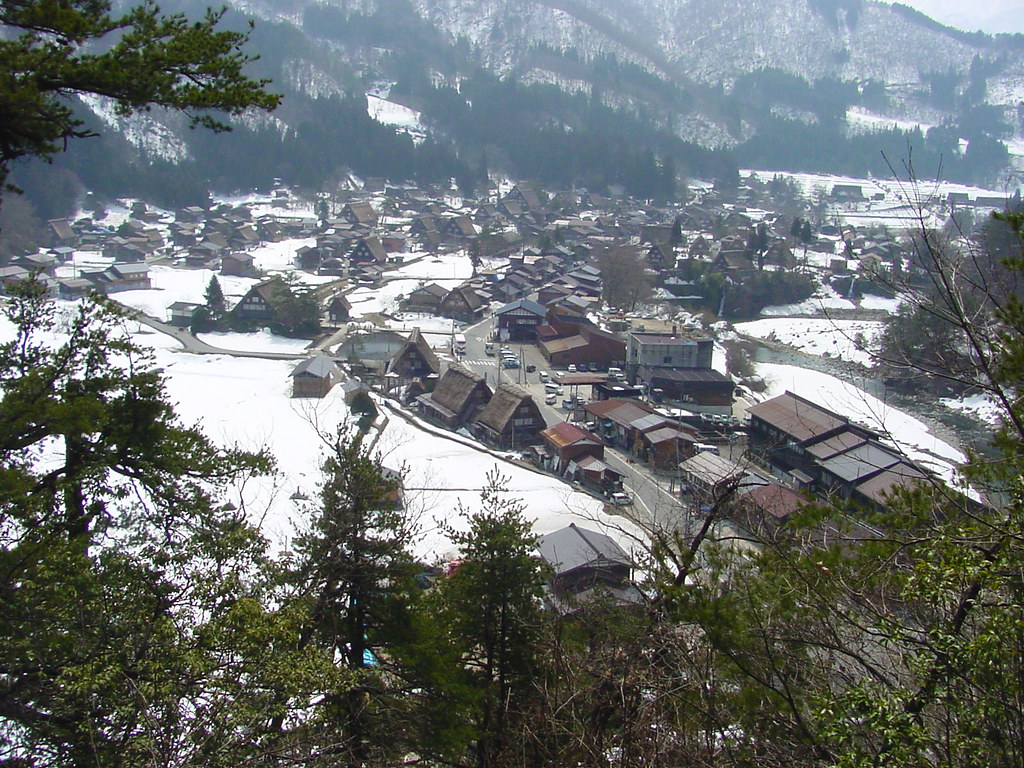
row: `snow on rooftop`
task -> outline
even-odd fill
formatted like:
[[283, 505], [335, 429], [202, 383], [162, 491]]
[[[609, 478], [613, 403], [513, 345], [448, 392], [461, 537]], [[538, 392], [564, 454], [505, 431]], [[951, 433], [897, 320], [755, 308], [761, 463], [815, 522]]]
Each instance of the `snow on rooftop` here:
[[766, 363], [758, 363], [755, 368], [768, 384], [766, 396], [771, 397], [783, 394], [787, 390], [861, 423], [886, 435], [889, 442], [910, 458], [933, 472], [951, 485], [957, 486], [959, 475], [956, 468], [968, 459], [962, 451], [933, 435], [923, 422], [887, 404], [882, 400], [849, 383], [827, 374], [794, 366]]

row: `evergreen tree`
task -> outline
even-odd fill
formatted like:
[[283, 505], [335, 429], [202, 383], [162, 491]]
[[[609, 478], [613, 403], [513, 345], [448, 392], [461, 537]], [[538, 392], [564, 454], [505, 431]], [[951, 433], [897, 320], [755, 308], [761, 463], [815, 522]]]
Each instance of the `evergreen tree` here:
[[205, 304], [206, 308], [210, 311], [214, 318], [219, 318], [226, 310], [225, 297], [218, 279], [216, 275], [212, 275], [204, 293]]
[[682, 229], [682, 222], [681, 217], [677, 216], [673, 222], [670, 240], [670, 245], [677, 246], [683, 243], [684, 239]]
[[461, 560], [453, 574], [439, 585], [443, 614], [449, 627], [450, 639], [460, 650], [473, 695], [470, 720], [476, 735], [472, 759], [477, 768], [494, 768], [506, 764], [518, 747], [512, 736], [528, 704], [534, 677], [542, 619], [539, 600], [544, 579], [543, 567], [535, 555], [536, 541], [520, 501], [508, 497], [501, 477], [496, 472], [489, 474], [480, 512], [467, 514], [468, 531], [451, 533], [454, 543], [460, 548]]
[[24, 764], [121, 766], [241, 764], [277, 751], [280, 735], [266, 729], [272, 714], [340, 685], [322, 656], [296, 652], [295, 630], [271, 604], [264, 539], [221, 495], [230, 480], [270, 470], [268, 457], [215, 448], [197, 429], [181, 426], [167, 402], [160, 375], [147, 354], [124, 335], [124, 313], [100, 299], [83, 302], [73, 317], [64, 319], [46, 298], [43, 283], [31, 279], [14, 287], [4, 312], [17, 334], [0, 347], [0, 539], [0, 751]]
[[329, 727], [340, 745], [340, 758], [352, 766], [396, 756], [404, 743], [396, 738], [398, 694], [389, 690], [385, 674], [391, 650], [405, 627], [406, 597], [412, 584], [413, 563], [406, 547], [415, 534], [414, 523], [401, 502], [401, 479], [383, 470], [379, 458], [366, 449], [361, 432], [351, 436], [341, 432], [333, 441], [323, 468], [324, 479], [320, 502], [307, 531], [295, 539], [296, 560], [290, 577], [306, 605], [301, 644], [336, 654], [353, 679], [354, 685], [331, 695], [324, 705], [335, 720]]

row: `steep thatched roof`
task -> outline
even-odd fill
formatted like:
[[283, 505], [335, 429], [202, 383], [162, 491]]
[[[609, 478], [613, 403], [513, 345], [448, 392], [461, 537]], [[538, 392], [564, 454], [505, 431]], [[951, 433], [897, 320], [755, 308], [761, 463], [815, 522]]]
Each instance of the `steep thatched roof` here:
[[530, 394], [522, 388], [510, 383], [502, 383], [495, 391], [487, 405], [480, 412], [477, 418], [477, 422], [499, 433], [503, 432], [506, 425], [522, 402], [531, 398]]
[[474, 373], [467, 368], [457, 363], [449, 366], [439, 381], [432, 394], [432, 401], [455, 413], [461, 413], [466, 403], [478, 385], [485, 382], [484, 377]]
[[404, 359], [413, 347], [417, 350], [433, 373], [439, 372], [440, 364], [435, 354], [418, 327], [413, 329], [409, 337], [403, 345], [389, 361], [388, 368], [389, 373], [395, 369], [400, 361]]

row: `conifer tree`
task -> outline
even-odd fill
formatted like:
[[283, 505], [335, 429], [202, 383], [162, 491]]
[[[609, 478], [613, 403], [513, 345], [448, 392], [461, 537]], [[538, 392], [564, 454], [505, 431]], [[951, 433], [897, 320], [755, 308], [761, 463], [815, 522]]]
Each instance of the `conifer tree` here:
[[199, 430], [180, 424], [166, 398], [161, 377], [147, 354], [124, 333], [124, 313], [100, 298], [84, 302], [70, 317], [56, 311], [40, 281], [28, 280], [14, 287], [4, 310], [15, 336], [0, 346], [0, 670], [0, 758], [21, 764], [118, 766], [244, 764], [279, 748], [281, 735], [267, 729], [275, 714], [340, 684], [322, 655], [299, 651], [294, 628], [270, 598], [265, 541], [234, 506], [225, 505], [222, 493], [231, 479], [270, 471], [269, 458], [214, 446]]
[[205, 291], [204, 296], [206, 306], [215, 318], [219, 318], [225, 311], [226, 307], [225, 298], [222, 288], [216, 275], [212, 275]]
[[394, 755], [403, 741], [395, 737], [396, 722], [390, 714], [399, 706], [397, 694], [390, 692], [385, 677], [392, 645], [396, 643], [404, 624], [406, 596], [412, 584], [413, 562], [406, 547], [415, 535], [415, 523], [402, 504], [400, 477], [383, 469], [379, 457], [368, 450], [361, 431], [350, 436], [343, 431], [332, 441], [323, 468], [324, 478], [319, 507], [314, 513], [307, 531], [295, 540], [296, 561], [289, 578], [305, 606], [301, 644], [320, 648], [338, 657], [354, 684], [329, 696], [325, 706], [337, 736], [339, 758], [349, 765], [362, 765]]
[[460, 548], [461, 560], [453, 574], [440, 584], [443, 615], [448, 623], [451, 639], [461, 650], [461, 659], [469, 677], [466, 683], [473, 692], [470, 721], [476, 735], [472, 759], [477, 768], [495, 768], [508, 762], [507, 750], [516, 751], [513, 735], [530, 696], [542, 622], [540, 598], [545, 573], [536, 553], [536, 540], [523, 513], [523, 503], [508, 496], [501, 477], [495, 472], [490, 474], [482, 498], [482, 511], [467, 515], [468, 531], [451, 533], [454, 543]]

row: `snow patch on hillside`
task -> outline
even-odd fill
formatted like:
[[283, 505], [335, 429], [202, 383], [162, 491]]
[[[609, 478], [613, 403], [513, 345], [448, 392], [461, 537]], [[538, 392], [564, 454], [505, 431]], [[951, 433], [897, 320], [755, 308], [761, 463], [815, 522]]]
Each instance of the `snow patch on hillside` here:
[[411, 136], [418, 142], [422, 141], [426, 135], [426, 130], [421, 122], [421, 113], [372, 93], [366, 93], [368, 115], [375, 120], [383, 124], [395, 127]]
[[869, 132], [895, 128], [905, 131], [909, 131], [919, 128], [924, 134], [933, 126], [918, 120], [901, 119], [890, 116], [877, 114], [861, 107], [854, 106], [848, 109], [846, 116], [847, 123], [851, 132]]
[[161, 160], [176, 163], [188, 160], [190, 156], [187, 145], [174, 131], [155, 119], [151, 114], [144, 112], [122, 117], [116, 113], [114, 100], [105, 97], [82, 93], [79, 97], [104, 124], [122, 136], [151, 160]]
[[869, 367], [873, 365], [872, 351], [883, 326], [882, 322], [830, 319], [776, 318], [758, 320], [736, 324], [734, 329], [742, 334], [787, 345], [809, 354], [857, 363]]

